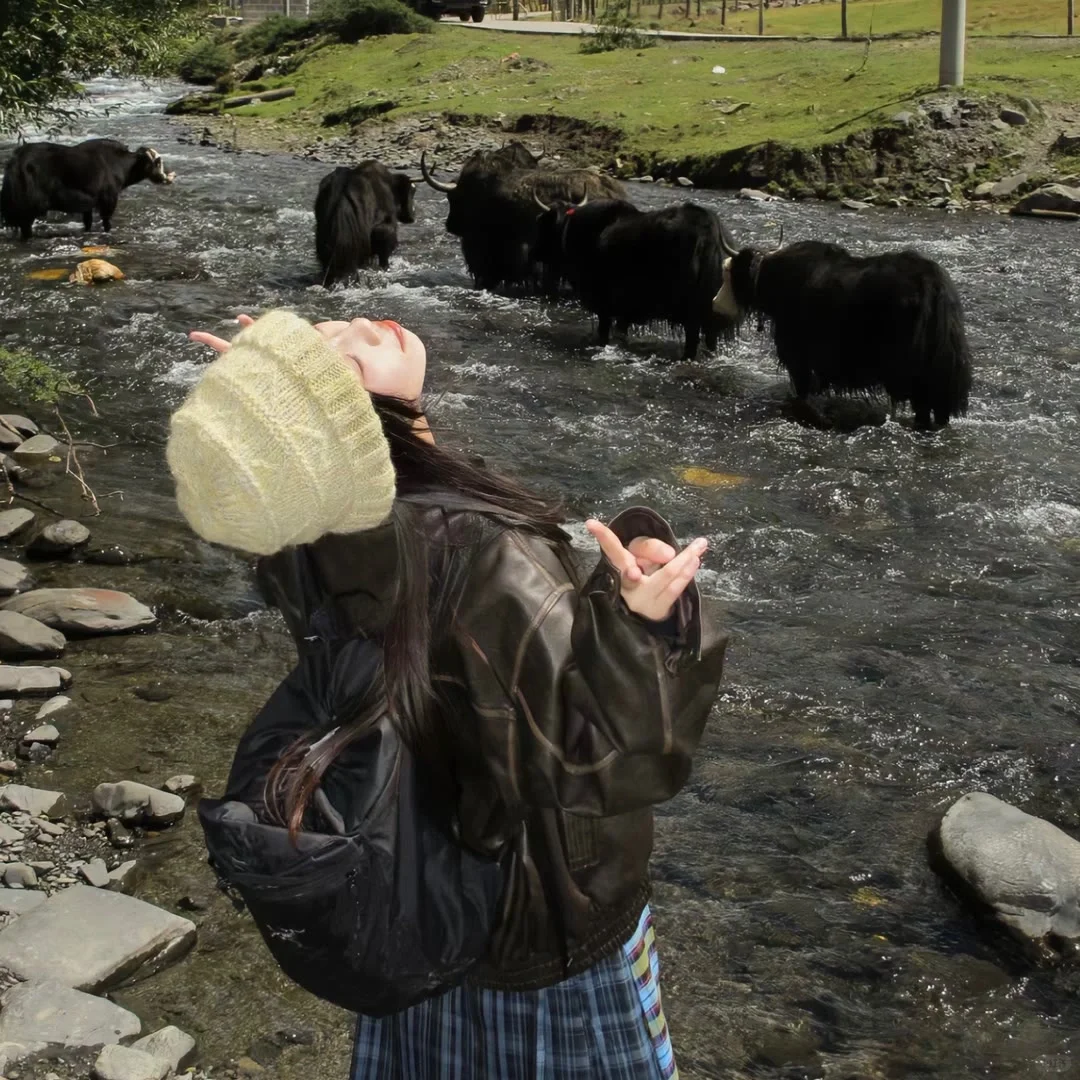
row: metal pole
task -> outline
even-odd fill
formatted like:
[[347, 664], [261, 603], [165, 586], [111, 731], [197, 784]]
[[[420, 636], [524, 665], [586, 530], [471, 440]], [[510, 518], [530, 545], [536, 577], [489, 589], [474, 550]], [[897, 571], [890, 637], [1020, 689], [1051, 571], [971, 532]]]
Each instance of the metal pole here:
[[758, 35], [761, 36], [764, 34], [764, 0], [758, 0]]
[[964, 82], [965, 41], [966, 25], [966, 0], [943, 0], [939, 77], [939, 85], [962, 87]]

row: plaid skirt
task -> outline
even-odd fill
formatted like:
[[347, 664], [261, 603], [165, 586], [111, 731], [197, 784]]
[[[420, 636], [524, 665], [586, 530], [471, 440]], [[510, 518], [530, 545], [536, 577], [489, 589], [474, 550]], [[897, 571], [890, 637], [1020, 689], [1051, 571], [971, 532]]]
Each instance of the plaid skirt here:
[[535, 991], [508, 992], [463, 985], [397, 1014], [382, 1018], [358, 1017], [351, 1080], [677, 1080], [678, 1075], [660, 996], [658, 959], [650, 909], [646, 905], [634, 934], [622, 949], [582, 973], [553, 986]]

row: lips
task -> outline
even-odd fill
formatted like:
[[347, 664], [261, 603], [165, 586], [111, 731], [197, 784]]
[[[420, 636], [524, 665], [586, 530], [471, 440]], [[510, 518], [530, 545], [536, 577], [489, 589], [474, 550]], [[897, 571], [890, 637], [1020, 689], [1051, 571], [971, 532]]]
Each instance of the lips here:
[[392, 320], [379, 320], [375, 324], [386, 328], [393, 332], [397, 338], [402, 352], [406, 350], [405, 331], [399, 324]]

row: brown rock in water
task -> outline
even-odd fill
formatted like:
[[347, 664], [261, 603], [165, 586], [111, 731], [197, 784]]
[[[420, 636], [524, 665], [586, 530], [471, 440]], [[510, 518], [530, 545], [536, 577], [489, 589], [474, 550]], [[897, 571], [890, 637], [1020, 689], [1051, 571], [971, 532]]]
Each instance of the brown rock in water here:
[[69, 282], [87, 285], [109, 280], [123, 280], [126, 276], [116, 266], [101, 259], [95, 258], [80, 263], [69, 277]]

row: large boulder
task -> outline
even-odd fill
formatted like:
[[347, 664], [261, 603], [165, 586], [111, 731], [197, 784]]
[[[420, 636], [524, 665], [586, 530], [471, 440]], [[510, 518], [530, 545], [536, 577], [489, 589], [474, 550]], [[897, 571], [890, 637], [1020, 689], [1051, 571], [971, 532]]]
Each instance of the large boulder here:
[[5, 610], [12, 610], [36, 619], [65, 633], [87, 635], [128, 631], [153, 625], [157, 619], [151, 610], [126, 593], [110, 590], [86, 588], [32, 590], [12, 598], [2, 605]]
[[964, 795], [946, 812], [932, 840], [932, 848], [944, 865], [939, 868], [966, 894], [993, 913], [1008, 930], [1043, 949], [1057, 940], [1080, 939], [1080, 843], [1055, 826], [981, 791]]
[[1060, 184], [1049, 184], [1025, 196], [1012, 208], [1011, 213], [1015, 215], [1042, 216], [1065, 216], [1080, 215], [1080, 189]]
[[184, 799], [178, 795], [132, 781], [122, 781], [118, 783], [104, 783], [97, 786], [92, 795], [92, 802], [95, 809], [106, 817], [119, 819], [127, 824], [166, 825], [178, 820], [183, 814], [186, 806]]
[[0, 658], [5, 660], [30, 658], [37, 656], [55, 657], [62, 653], [67, 642], [62, 633], [45, 625], [37, 620], [13, 611], [0, 610]]
[[65, 670], [56, 667], [28, 666], [16, 666], [4, 664], [0, 666], [0, 695], [11, 696], [46, 694], [55, 694], [65, 686]]

